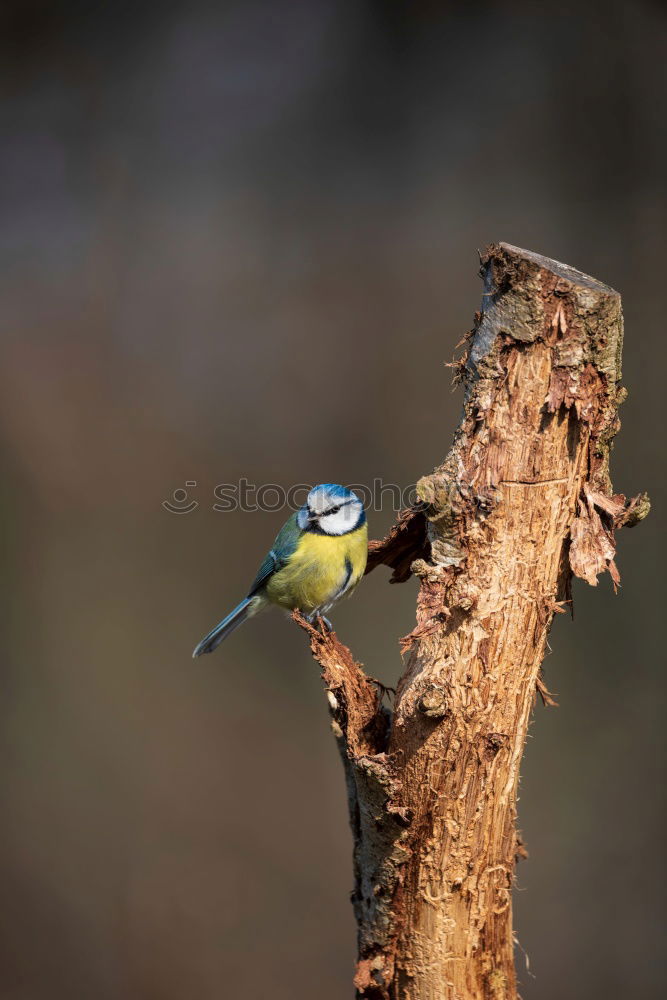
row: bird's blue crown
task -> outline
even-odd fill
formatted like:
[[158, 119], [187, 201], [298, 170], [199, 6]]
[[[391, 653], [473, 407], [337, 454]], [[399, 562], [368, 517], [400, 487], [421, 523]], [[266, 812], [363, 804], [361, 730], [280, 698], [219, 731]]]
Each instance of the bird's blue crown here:
[[362, 501], [354, 492], [339, 484], [321, 484], [310, 490], [306, 502], [297, 514], [297, 523], [300, 529], [314, 531], [332, 535], [340, 535], [355, 530], [366, 522]]

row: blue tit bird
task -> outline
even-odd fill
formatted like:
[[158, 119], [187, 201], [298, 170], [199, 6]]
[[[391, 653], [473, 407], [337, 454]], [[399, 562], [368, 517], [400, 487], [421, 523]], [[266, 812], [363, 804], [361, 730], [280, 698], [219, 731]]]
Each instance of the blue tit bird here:
[[277, 536], [271, 549], [262, 563], [245, 599], [196, 646], [193, 657], [212, 652], [228, 636], [245, 621], [270, 605], [276, 605], [287, 610], [297, 609], [311, 621], [317, 616], [322, 615], [343, 597], [351, 594], [364, 574], [367, 558], [367, 524], [362, 502], [354, 492], [338, 484], [323, 484], [313, 488], [309, 493], [305, 504], [289, 518]]

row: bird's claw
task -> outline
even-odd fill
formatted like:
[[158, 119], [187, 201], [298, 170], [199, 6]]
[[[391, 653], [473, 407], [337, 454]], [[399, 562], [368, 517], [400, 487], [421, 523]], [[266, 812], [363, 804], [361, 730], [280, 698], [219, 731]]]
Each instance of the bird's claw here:
[[313, 628], [319, 626], [321, 634], [333, 632], [333, 627], [328, 618], [316, 612], [311, 613], [311, 614], [303, 616], [306, 622]]

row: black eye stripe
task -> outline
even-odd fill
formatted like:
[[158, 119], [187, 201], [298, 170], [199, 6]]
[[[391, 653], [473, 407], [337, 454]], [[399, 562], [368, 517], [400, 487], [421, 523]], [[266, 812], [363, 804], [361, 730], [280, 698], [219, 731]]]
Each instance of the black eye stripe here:
[[354, 502], [354, 498], [349, 500], [346, 500], [340, 504], [322, 512], [321, 514], [314, 516], [321, 517], [325, 517], [331, 514], [336, 514], [342, 509], [348, 506]]

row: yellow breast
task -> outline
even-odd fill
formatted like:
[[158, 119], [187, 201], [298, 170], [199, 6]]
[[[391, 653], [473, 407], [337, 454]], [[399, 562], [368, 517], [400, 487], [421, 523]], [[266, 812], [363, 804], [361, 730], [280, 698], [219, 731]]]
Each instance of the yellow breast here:
[[367, 558], [367, 527], [365, 523], [354, 531], [338, 536], [307, 532], [302, 535], [296, 549], [284, 567], [270, 578], [266, 586], [265, 593], [268, 600], [283, 607], [292, 609], [297, 608], [307, 614], [327, 608], [341, 597], [350, 593], [358, 583], [364, 572]]

